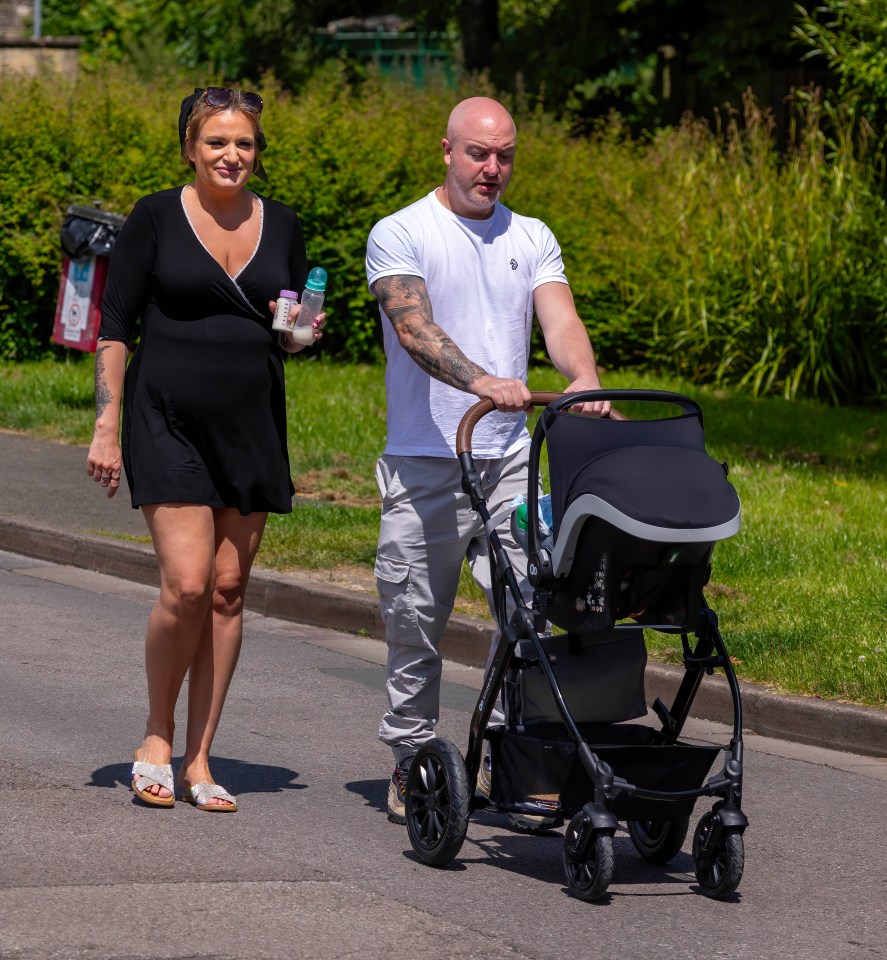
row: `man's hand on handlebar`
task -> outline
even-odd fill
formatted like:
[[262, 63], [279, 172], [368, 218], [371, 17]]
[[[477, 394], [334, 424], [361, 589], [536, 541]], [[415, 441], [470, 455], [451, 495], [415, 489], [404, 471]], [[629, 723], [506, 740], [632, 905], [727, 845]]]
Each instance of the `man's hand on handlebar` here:
[[[606, 417], [615, 414], [614, 418], [619, 416], [612, 410], [610, 400], [599, 400], [597, 401], [585, 401], [569, 408], [573, 411], [587, 416]], [[601, 389], [600, 383], [596, 381], [577, 379], [563, 391], [567, 394], [590, 390], [597, 390]]]
[[474, 394], [480, 399], [490, 399], [497, 409], [503, 412], [515, 412], [530, 409], [530, 392], [522, 381], [510, 378], [499, 378], [486, 374], [470, 384], [470, 392]]

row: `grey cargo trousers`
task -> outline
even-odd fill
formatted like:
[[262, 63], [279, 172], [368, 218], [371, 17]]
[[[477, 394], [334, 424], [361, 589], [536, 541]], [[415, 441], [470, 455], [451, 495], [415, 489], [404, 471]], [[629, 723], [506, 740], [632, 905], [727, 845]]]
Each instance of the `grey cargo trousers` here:
[[[382, 500], [382, 513], [375, 573], [388, 646], [387, 679], [388, 709], [380, 723], [380, 739], [392, 747], [397, 763], [409, 756], [433, 736], [438, 719], [441, 670], [440, 641], [455, 600], [463, 559], [467, 558], [473, 577], [486, 593], [492, 612], [491, 576], [487, 537], [461, 486], [462, 470], [456, 458], [411, 457], [384, 455], [377, 462], [376, 477]], [[505, 458], [475, 461], [492, 517], [508, 510], [509, 503], [519, 494], [527, 495], [527, 447]], [[526, 555], [513, 538], [507, 519], [497, 529], [526, 599], [532, 591], [526, 580]]]

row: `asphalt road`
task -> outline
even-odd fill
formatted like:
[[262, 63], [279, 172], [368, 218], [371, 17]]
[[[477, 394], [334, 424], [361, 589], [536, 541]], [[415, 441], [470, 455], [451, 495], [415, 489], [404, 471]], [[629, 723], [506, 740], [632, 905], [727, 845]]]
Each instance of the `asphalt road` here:
[[[134, 801], [127, 784], [131, 753], [140, 740], [144, 715], [142, 636], [154, 588], [0, 552], [1, 670], [0, 694], [0, 956], [7, 960], [43, 958], [427, 958], [672, 958], [869, 958], [886, 956], [887, 886], [887, 761], [748, 737], [744, 807], [749, 817], [744, 880], [731, 902], [717, 903], [698, 894], [687, 845], [668, 871], [646, 865], [621, 829], [616, 839], [617, 874], [606, 901], [591, 906], [570, 897], [564, 889], [561, 831], [536, 838], [511, 832], [501, 816], [482, 812], [472, 820], [462, 853], [449, 869], [435, 871], [416, 862], [404, 828], [388, 823], [383, 809], [391, 756], [375, 737], [382, 706], [383, 646], [371, 640], [248, 613], [244, 651], [215, 746], [214, 775], [240, 797], [240, 812], [211, 816], [180, 803], [172, 810], [149, 809]], [[448, 663], [440, 731], [464, 747], [479, 671]], [[696, 721], [689, 731], [699, 738], [725, 740], [725, 729]]]

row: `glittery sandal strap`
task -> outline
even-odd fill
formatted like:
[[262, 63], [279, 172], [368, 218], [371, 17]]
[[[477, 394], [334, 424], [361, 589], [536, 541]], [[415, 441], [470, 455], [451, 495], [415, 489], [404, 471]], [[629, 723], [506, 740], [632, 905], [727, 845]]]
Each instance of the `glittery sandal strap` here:
[[[236, 811], [236, 798], [228, 792], [225, 788], [218, 784], [201, 783], [190, 786], [190, 800], [197, 808], [214, 811]], [[228, 805], [220, 804], [210, 804], [209, 801], [216, 798], [226, 801]]]
[[174, 793], [174, 782], [171, 764], [158, 765], [140, 761], [135, 761], [132, 768], [131, 776], [134, 789], [141, 793], [154, 784], [161, 786]]

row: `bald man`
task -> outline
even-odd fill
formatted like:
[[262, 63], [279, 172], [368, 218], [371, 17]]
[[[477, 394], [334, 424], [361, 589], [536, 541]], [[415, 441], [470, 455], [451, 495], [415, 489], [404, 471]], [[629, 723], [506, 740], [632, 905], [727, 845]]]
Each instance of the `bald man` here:
[[[376, 224], [369, 237], [366, 264], [369, 288], [380, 304], [386, 353], [387, 439], [375, 472], [382, 500], [382, 516], [375, 572], [388, 645], [387, 688], [389, 705], [380, 725], [380, 739], [393, 749], [395, 766], [388, 794], [388, 818], [405, 824], [405, 780], [414, 754], [432, 736], [439, 716], [440, 640], [455, 600], [462, 562], [466, 558], [493, 611], [487, 538], [461, 486], [462, 472], [454, 450], [460, 417], [480, 398], [490, 398], [497, 409], [480, 421], [473, 432], [472, 449], [492, 517], [500, 513], [528, 487], [527, 371], [533, 315], [537, 315], [550, 357], [572, 392], [600, 387], [593, 349], [573, 302], [556, 239], [543, 222], [513, 213], [499, 202], [513, 174], [517, 140], [516, 125], [507, 110], [495, 100], [478, 97], [460, 102], [451, 112], [443, 145], [444, 183], [420, 200]], [[526, 558], [505, 524], [499, 533], [527, 597]], [[609, 404], [583, 404], [582, 413], [605, 414]], [[539, 826], [516, 818], [517, 827]]]

